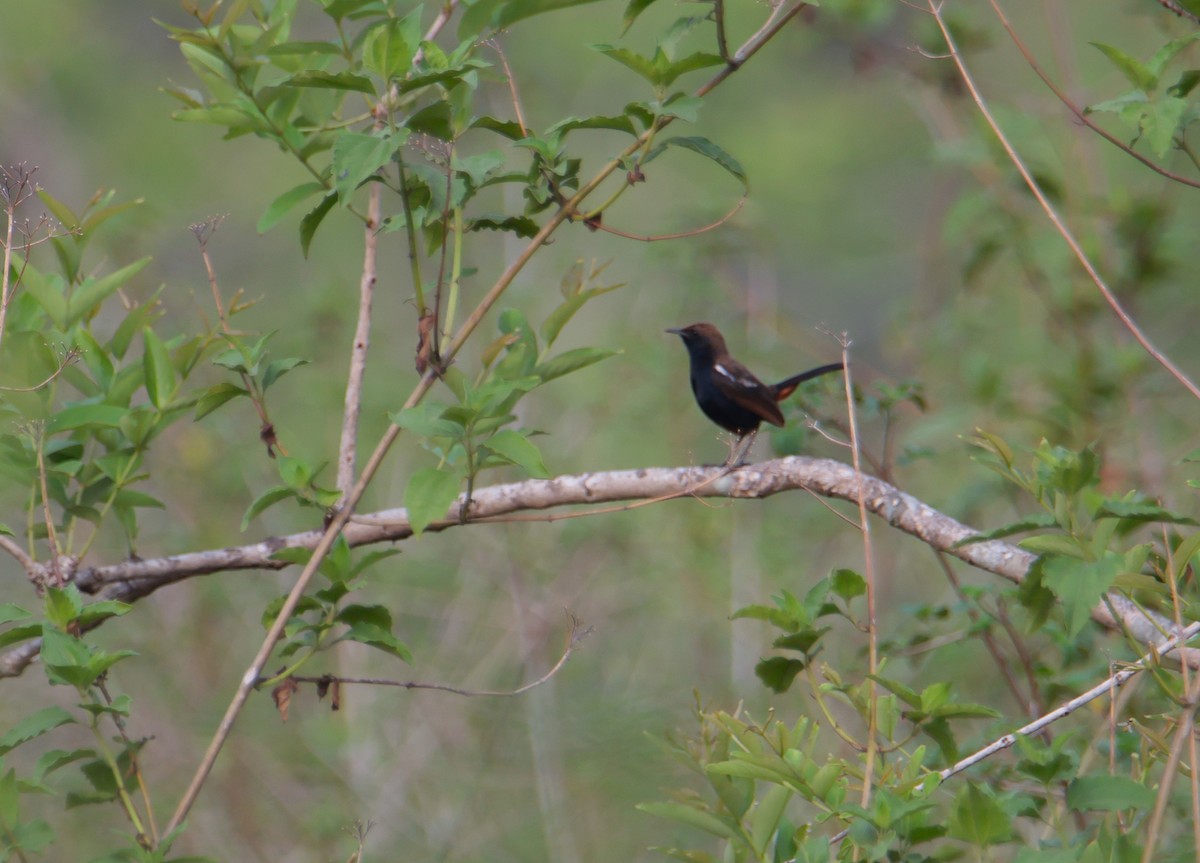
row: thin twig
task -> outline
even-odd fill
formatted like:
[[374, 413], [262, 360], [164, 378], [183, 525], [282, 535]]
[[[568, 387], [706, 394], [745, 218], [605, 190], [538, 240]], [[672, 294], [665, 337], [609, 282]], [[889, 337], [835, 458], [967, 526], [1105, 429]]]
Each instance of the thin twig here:
[[996, 121], [970, 73], [941, 12], [941, 0], [927, 0], [929, 9], [938, 25], [961, 77], [977, 107], [1014, 165], [1052, 223], [1120, 321], [1147, 353], [1165, 369], [1196, 398], [1200, 400], [1200, 388], [1160, 350], [1156, 348], [1125, 309], [1096, 269], [1069, 228], [1047, 197]]
[[[236, 343], [232, 340], [233, 332], [228, 320], [228, 315], [220, 290], [215, 267], [208, 249], [208, 243], [223, 220], [224, 216], [214, 216], [202, 222], [191, 225], [189, 229], [197, 241], [216, 309], [222, 333], [232, 346]], [[260, 421], [260, 439], [265, 443], [269, 457], [273, 457], [276, 450], [283, 455], [287, 456], [287, 450], [280, 442], [275, 428], [269, 417], [265, 402], [265, 395], [259, 388], [252, 375], [245, 371], [240, 371], [239, 376]]]
[[944, 780], [991, 756], [997, 752], [1012, 747], [1018, 738], [1031, 736], [1097, 698], [1117, 688], [1136, 674], [1148, 668], [1161, 657], [1168, 655], [1200, 632], [1200, 622], [1192, 624], [1183, 631], [1160, 642], [1136, 662], [1106, 679], [1105, 681], [1019, 729], [1006, 735], [939, 772], [940, 779]]
[[16, 387], [0, 386], [0, 391], [12, 393], [24, 393], [35, 392], [42, 389], [59, 377], [67, 367], [73, 364], [81, 354], [81, 350], [77, 348], [71, 348], [66, 353], [56, 370], [40, 383], [29, 387]]
[[874, 563], [874, 553], [862, 472], [856, 410], [853, 388], [849, 338], [844, 332], [841, 337], [843, 372], [853, 467], [858, 480], [857, 500], [863, 549], [867, 607], [866, 633], [868, 641], [868, 723], [866, 755], [863, 770], [861, 806], [866, 808], [870, 803], [875, 761], [878, 751], [878, 692], [875, 678], [878, 672], [877, 585]]
[[572, 615], [568, 615], [570, 624], [565, 647], [558, 661], [542, 676], [513, 690], [481, 690], [467, 689], [446, 684], [411, 681], [400, 681], [383, 678], [362, 678], [328, 675], [317, 677], [294, 675], [288, 679], [303, 683], [325, 684], [332, 683], [398, 687], [402, 688], [440, 691], [467, 697], [511, 697], [521, 695], [547, 682], [562, 669], [570, 658], [576, 646], [593, 631], [592, 626], [580, 629], [580, 621]]
[[344, 499], [353, 487], [357, 462], [357, 437], [362, 404], [362, 390], [369, 346], [374, 291], [377, 279], [377, 257], [378, 231], [381, 220], [382, 183], [372, 182], [369, 186], [367, 216], [364, 228], [364, 254], [361, 274], [357, 323], [351, 350], [340, 441], [336, 485]]
[[62, 587], [65, 583], [65, 576], [60, 565], [61, 552], [50, 504], [46, 467], [44, 458], [45, 424], [37, 421], [32, 430], [36, 452], [36, 459], [42, 506], [47, 532], [47, 541], [50, 552], [50, 573], [57, 587]]
[[32, 558], [12, 539], [8, 536], [0, 535], [0, 549], [6, 552], [16, 559], [26, 572], [30, 574], [34, 573], [36, 565]]
[[693, 237], [709, 232], [721, 226], [727, 222], [742, 209], [748, 198], [748, 194], [744, 194], [733, 208], [716, 220], [703, 226], [678, 232], [653, 235], [642, 235], [625, 232], [600, 222], [589, 222], [589, 225], [595, 229], [627, 239], [648, 243]]

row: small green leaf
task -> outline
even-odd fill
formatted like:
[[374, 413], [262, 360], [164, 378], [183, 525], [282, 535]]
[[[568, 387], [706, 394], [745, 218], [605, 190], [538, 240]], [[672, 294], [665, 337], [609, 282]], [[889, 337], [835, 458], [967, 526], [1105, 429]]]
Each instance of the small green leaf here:
[[1152, 808], [1155, 801], [1155, 794], [1153, 790], [1125, 776], [1113, 775], [1093, 775], [1079, 777], [1070, 783], [1067, 790], [1067, 805], [1072, 809], [1078, 811], [1096, 810], [1101, 811], [1117, 811], [1130, 808]]
[[62, 707], [52, 706], [42, 709], [20, 721], [0, 737], [0, 757], [18, 746], [63, 725], [76, 723], [76, 719]]
[[720, 147], [703, 137], [693, 136], [681, 136], [667, 139], [656, 146], [642, 162], [647, 163], [660, 154], [669, 146], [680, 147], [690, 150], [713, 161], [740, 181], [744, 187], [748, 187], [748, 177], [740, 163]]
[[585, 347], [567, 351], [539, 364], [532, 369], [532, 374], [540, 378], [544, 383], [587, 367], [615, 355], [621, 352], [606, 349]]
[[737, 829], [714, 815], [682, 803], [670, 802], [639, 803], [635, 808], [646, 813], [675, 820], [718, 837], [731, 840], [738, 837]]
[[277, 223], [295, 206], [313, 195], [325, 190], [324, 186], [317, 182], [307, 182], [294, 187], [276, 198], [270, 203], [257, 223], [256, 230], [260, 233], [265, 233]]
[[838, 596], [847, 601], [866, 593], [865, 579], [858, 573], [849, 569], [840, 568], [834, 571], [831, 577], [831, 589]]
[[332, 73], [312, 70], [298, 73], [285, 80], [285, 84], [298, 87], [316, 88], [355, 91], [364, 93], [372, 96], [376, 95], [376, 88], [368, 77], [347, 72]]
[[388, 19], [383, 24], [372, 29], [363, 43], [362, 48], [363, 63], [368, 69], [386, 80], [407, 72], [412, 63], [415, 50], [414, 43], [410, 43], [405, 35], [406, 29], [405, 23], [398, 19]]
[[51, 417], [46, 430], [51, 434], [80, 428], [103, 427], [118, 427], [129, 413], [127, 409], [113, 405], [95, 404], [80, 404], [66, 407]]
[[434, 468], [429, 468], [416, 471], [410, 479], [404, 495], [404, 502], [408, 512], [409, 522], [415, 536], [419, 536], [429, 524], [446, 516], [451, 505], [459, 495], [460, 479], [458, 475]]
[[283, 500], [299, 497], [293, 489], [286, 486], [276, 486], [264, 492], [253, 501], [243, 517], [240, 529], [244, 532], [251, 521], [268, 508]]
[[379, 135], [344, 132], [334, 141], [332, 165], [337, 195], [343, 205], [349, 204], [354, 191], [380, 168], [389, 163], [392, 157], [406, 143], [409, 133], [406, 128], [398, 131]]
[[9, 603], [4, 603], [0, 605], [0, 625], [27, 618], [31, 616], [30, 612], [15, 604]]
[[151, 257], [145, 257], [110, 274], [98, 279], [87, 279], [72, 295], [69, 302], [67, 317], [68, 326], [91, 315], [107, 297], [126, 284], [151, 261]]
[[48, 621], [54, 626], [64, 630], [79, 617], [83, 607], [82, 597], [77, 587], [73, 584], [63, 588], [47, 588], [44, 604], [44, 610]]
[[654, 83], [659, 72], [651, 59], [628, 49], [619, 48], [609, 44], [592, 44], [591, 48], [618, 62], [631, 70], [648, 82]]
[[300, 358], [283, 358], [285, 359], [275, 360], [268, 364], [263, 374], [262, 383], [262, 387], [264, 391], [290, 370], [299, 366], [308, 364], [308, 360]]
[[1157, 77], [1151, 69], [1123, 51], [1113, 46], [1093, 41], [1091, 44], [1103, 53], [1126, 78], [1132, 84], [1139, 89], [1148, 93], [1153, 90], [1157, 82]]
[[512, 429], [506, 429], [500, 431], [485, 441], [484, 445], [488, 449], [510, 462], [522, 468], [534, 478], [548, 478], [550, 474], [543, 461], [540, 451], [527, 437]]
[[958, 796], [951, 816], [949, 833], [952, 837], [963, 840], [975, 846], [986, 846], [1002, 842], [1010, 838], [1013, 832], [1011, 820], [997, 802], [974, 783], [970, 781]]
[[313, 238], [322, 221], [338, 200], [338, 195], [335, 191], [327, 195], [322, 201], [301, 220], [300, 229], [300, 237], [302, 252], [306, 259]]
[[780, 693], [786, 692], [794, 681], [795, 677], [807, 667], [808, 661], [791, 658], [779, 657], [772, 657], [760, 661], [755, 667], [755, 673], [764, 684], [775, 692]]
[[622, 23], [622, 33], [626, 32], [640, 15], [656, 1], [654, 0], [630, 0], [624, 12]]
[[201, 395], [196, 404], [194, 419], [199, 420], [206, 416], [227, 402], [236, 397], [248, 395], [248, 391], [242, 387], [226, 382], [222, 382], [211, 387]]
[[1045, 558], [1042, 562], [1042, 584], [1056, 595], [1062, 603], [1067, 619], [1069, 636], [1073, 637], [1077, 635], [1090, 618], [1090, 612], [1124, 569], [1124, 560], [1114, 555], [1097, 561], [1083, 561], [1068, 557], [1054, 556]]
[[173, 399], [177, 385], [174, 368], [167, 347], [152, 329], [147, 327], [142, 330], [145, 349], [143, 357], [143, 366], [145, 378], [145, 384], [151, 403], [160, 411], [165, 410]]

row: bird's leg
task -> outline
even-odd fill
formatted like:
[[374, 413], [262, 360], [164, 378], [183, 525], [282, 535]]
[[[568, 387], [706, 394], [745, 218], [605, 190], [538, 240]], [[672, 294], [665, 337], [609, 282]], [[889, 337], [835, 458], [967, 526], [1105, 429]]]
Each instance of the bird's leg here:
[[731, 447], [729, 456], [723, 466], [731, 470], [745, 464], [745, 460], [756, 438], [758, 429], [755, 429], [745, 434], [737, 437], [736, 441], [731, 441]]

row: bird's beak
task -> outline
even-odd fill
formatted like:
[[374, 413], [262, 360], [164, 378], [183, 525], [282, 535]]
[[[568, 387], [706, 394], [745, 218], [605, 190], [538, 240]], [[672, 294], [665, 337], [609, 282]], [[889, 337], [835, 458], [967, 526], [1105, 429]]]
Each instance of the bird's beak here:
[[679, 335], [683, 332], [680, 328], [668, 328], [663, 332]]

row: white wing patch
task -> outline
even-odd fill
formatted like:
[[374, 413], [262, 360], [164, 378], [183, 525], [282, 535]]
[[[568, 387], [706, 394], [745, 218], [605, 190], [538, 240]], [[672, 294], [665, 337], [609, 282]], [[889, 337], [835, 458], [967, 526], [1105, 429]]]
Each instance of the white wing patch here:
[[714, 366], [715, 371], [727, 379], [742, 386], [754, 386], [756, 382], [746, 377], [739, 377], [731, 372], [719, 363]]

